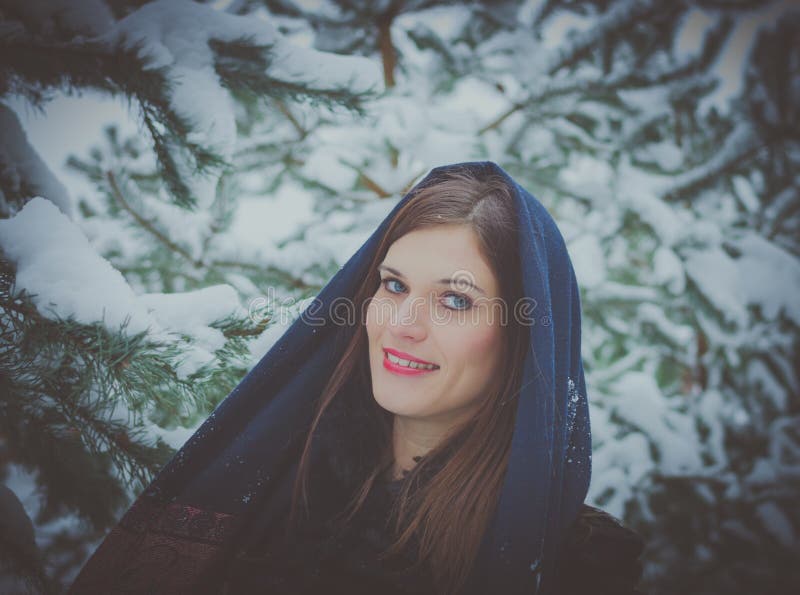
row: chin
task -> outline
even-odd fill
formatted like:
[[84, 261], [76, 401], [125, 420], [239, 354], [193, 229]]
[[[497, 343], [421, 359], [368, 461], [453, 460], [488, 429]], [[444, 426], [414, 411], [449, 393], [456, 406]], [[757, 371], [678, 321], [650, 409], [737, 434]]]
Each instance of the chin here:
[[409, 417], [420, 417], [421, 412], [419, 407], [414, 402], [409, 400], [408, 396], [399, 395], [395, 396], [387, 395], [373, 386], [373, 397], [378, 405], [385, 410], [393, 414]]

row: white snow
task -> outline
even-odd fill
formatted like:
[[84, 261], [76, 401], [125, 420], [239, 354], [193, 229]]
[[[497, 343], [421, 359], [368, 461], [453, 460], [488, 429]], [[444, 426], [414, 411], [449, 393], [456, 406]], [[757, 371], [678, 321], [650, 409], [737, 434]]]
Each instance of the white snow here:
[[747, 305], [758, 305], [767, 319], [774, 319], [782, 312], [797, 324], [800, 320], [800, 303], [796, 298], [800, 280], [800, 263], [776, 245], [753, 233], [748, 233], [731, 243], [742, 252], [740, 257], [733, 258], [720, 248], [710, 248], [687, 250], [684, 264], [687, 273], [707, 298], [729, 322], [742, 326], [748, 319]]
[[[601, 203], [612, 200], [612, 193], [611, 186], [614, 173], [608, 163], [585, 154], [573, 152], [570, 156], [568, 165], [560, 171], [559, 177], [564, 186], [565, 190], [589, 199], [596, 203]], [[561, 119], [561, 123], [566, 122]]]
[[146, 331], [152, 323], [145, 307], [136, 297], [122, 275], [94, 251], [85, 236], [52, 202], [40, 197], [28, 201], [16, 216], [6, 220], [0, 220], [0, 248], [17, 265], [16, 288], [34, 294], [33, 301], [41, 315], [50, 318], [63, 318], [74, 317], [76, 321], [87, 324], [102, 321], [109, 329], [118, 329], [129, 316], [128, 332]]
[[546, 48], [551, 49], [560, 48], [568, 40], [569, 36], [573, 36], [580, 32], [591, 29], [595, 22], [591, 16], [578, 15], [576, 12], [564, 10], [555, 11], [555, 14], [549, 18], [548, 26], [542, 31], [542, 45]]
[[800, 290], [800, 260], [756, 233], [748, 233], [733, 244], [741, 251], [741, 255], [737, 260], [742, 287], [747, 303], [759, 305], [764, 315], [769, 319], [775, 319], [781, 312], [793, 320], [796, 325], [800, 326], [800, 300], [797, 295]]
[[195, 291], [170, 294], [156, 293], [140, 295], [139, 299], [149, 310], [153, 318], [162, 326], [176, 333], [190, 336], [193, 342], [185, 348], [187, 352], [177, 369], [178, 377], [184, 378], [206, 365], [212, 364], [215, 358], [214, 352], [225, 345], [226, 339], [222, 331], [210, 326], [214, 322], [232, 316], [243, 318], [246, 314], [240, 303], [235, 289], [228, 285], [217, 285], [203, 288]]
[[760, 207], [760, 201], [752, 184], [749, 180], [741, 176], [734, 176], [732, 181], [736, 194], [742, 203], [749, 211], [754, 213], [758, 211]]
[[584, 234], [568, 244], [568, 249], [579, 285], [588, 289], [596, 287], [606, 280], [606, 272], [604, 252], [601, 244], [597, 236], [592, 234]]
[[291, 181], [281, 185], [277, 192], [270, 196], [243, 196], [237, 203], [237, 207], [231, 227], [227, 231], [233, 242], [240, 246], [252, 244], [255, 249], [266, 248], [292, 234], [300, 224], [307, 221], [312, 217], [314, 204], [312, 194], [300, 185]]
[[734, 323], [740, 326], [746, 323], [748, 316], [745, 306], [744, 292], [741, 286], [741, 280], [739, 271], [734, 261], [722, 250], [718, 248], [708, 248], [688, 252], [684, 264], [687, 274], [711, 303], [728, 322]]
[[651, 303], [641, 303], [637, 310], [639, 320], [652, 324], [663, 336], [675, 346], [683, 347], [691, 343], [695, 333], [690, 325], [677, 324], [669, 319], [662, 307]]
[[718, 150], [714, 152], [714, 156], [700, 166], [673, 177], [671, 183], [673, 188], [681, 188], [689, 186], [713, 173], [721, 170], [725, 164], [729, 163], [737, 156], [741, 155], [756, 142], [753, 130], [749, 122], [739, 120], [732, 132], [726, 137], [725, 142]]
[[682, 149], [670, 141], [663, 141], [658, 143], [651, 143], [647, 145], [642, 149], [637, 156], [641, 158], [647, 157], [659, 166], [662, 170], [671, 171], [677, 170], [683, 163], [684, 155]]
[[[689, 224], [693, 221], [692, 215], [684, 210], [680, 210], [662, 200], [659, 196], [668, 184], [668, 178], [641, 171], [630, 164], [629, 158], [624, 156], [617, 175], [620, 180], [617, 190], [617, 198], [622, 204], [635, 213], [645, 223], [649, 225], [665, 246], [672, 246], [684, 239], [690, 230]], [[696, 231], [696, 226], [690, 229]]]
[[[23, 290], [35, 295], [32, 299], [41, 315], [53, 319], [71, 319], [84, 324], [101, 323], [112, 332], [136, 333], [147, 330], [154, 339], [173, 342], [181, 335], [191, 336], [192, 342], [184, 346], [186, 355], [178, 370], [179, 376], [184, 378], [213, 360], [215, 351], [224, 345], [222, 332], [209, 326], [231, 314], [240, 318], [246, 315], [233, 288], [223, 285], [180, 294], [148, 294], [137, 296], [120, 272], [113, 268], [107, 260], [98, 255], [78, 226], [72, 222], [50, 202], [39, 196], [26, 203], [17, 215], [7, 220], [0, 220], [0, 248], [17, 267], [15, 291]], [[127, 327], [121, 328], [127, 319]]]
[[[40, 109], [32, 109], [21, 96], [12, 96], [7, 104], [18, 116], [32, 146], [56, 177], [65, 184], [75, 202], [80, 199], [86, 200], [96, 208], [96, 187], [83, 176], [65, 166], [69, 155], [84, 157], [99, 143], [102, 129], [110, 125], [115, 126], [121, 138], [137, 136], [144, 138], [129, 104], [121, 98], [111, 98], [94, 91], [82, 90], [80, 94], [70, 95], [57, 95]], [[38, 194], [55, 202], [50, 196], [51, 192], [39, 190]], [[139, 159], [152, 158], [150, 151], [144, 150]]]
[[728, 108], [728, 102], [740, 92], [744, 84], [743, 77], [744, 73], [742, 65], [747, 63], [746, 58], [750, 52], [759, 32], [763, 29], [772, 26], [786, 14], [797, 8], [795, 3], [781, 0], [773, 0], [766, 3], [757, 10], [749, 11], [741, 18], [737, 19], [734, 29], [730, 35], [713, 69], [720, 81], [719, 87], [712, 93], [701, 100], [698, 109], [699, 113], [705, 113], [713, 107], [726, 112]]
[[[215, 224], [213, 211], [204, 209], [188, 210], [173, 204], [166, 195], [166, 190], [162, 187], [158, 196], [143, 195], [134, 208], [141, 217], [147, 221], [172, 243], [179, 246], [190, 254], [194, 260], [201, 260], [204, 254], [203, 244], [210, 233], [209, 229]], [[154, 241], [154, 236], [150, 233], [137, 229], [140, 243]], [[129, 201], [136, 196], [135, 192], [125, 198]], [[125, 194], [125, 187], [121, 190]]]
[[679, 295], [684, 291], [686, 278], [682, 261], [670, 248], [663, 246], [659, 246], [656, 250], [653, 256], [653, 281], [658, 284], [663, 284], [672, 295]]
[[[603, 501], [602, 508], [618, 518], [623, 518], [625, 503], [631, 499], [633, 494], [632, 486], [639, 484], [655, 466], [649, 455], [649, 447], [646, 437], [638, 432], [632, 432], [622, 437], [614, 438], [604, 443], [594, 446], [595, 439], [593, 435], [592, 477], [587, 498], [588, 502], [597, 502], [600, 495], [610, 492], [611, 497]], [[593, 410], [591, 419], [595, 419]]]
[[177, 450], [184, 446], [188, 440], [195, 433], [199, 427], [205, 420], [201, 418], [195, 425], [189, 427], [177, 426], [171, 429], [162, 428], [154, 424], [148, 426], [151, 436], [160, 438], [173, 449]]
[[269, 66], [269, 75], [277, 79], [288, 82], [306, 83], [316, 90], [335, 90], [341, 88], [346, 88], [355, 93], [380, 93], [383, 89], [383, 79], [376, 62], [368, 59], [355, 56], [345, 56], [306, 48], [292, 47], [287, 43], [277, 42], [274, 48], [275, 62]]
[[[232, 160], [237, 140], [237, 132], [233, 101], [229, 93], [222, 85], [214, 69], [215, 55], [210, 45], [211, 41], [233, 42], [245, 39], [269, 53], [269, 65], [264, 75], [283, 82], [303, 84], [317, 90], [334, 90], [346, 88], [355, 93], [378, 92], [382, 90], [382, 80], [377, 64], [365, 58], [336, 55], [293, 45], [281, 37], [266, 20], [223, 13], [212, 7], [187, 0], [160, 0], [146, 4], [116, 24], [100, 38], [113, 47], [119, 45], [127, 49], [139, 48], [139, 55], [147, 60], [148, 68], [166, 69], [172, 82], [171, 103], [174, 110], [190, 122], [192, 129], [186, 141], [209, 147], [228, 163]], [[183, 175], [200, 207], [208, 207], [214, 199], [219, 172], [195, 173], [193, 163], [180, 161]]]
[[669, 474], [689, 473], [702, 469], [702, 464], [699, 455], [701, 450], [691, 418], [671, 410], [667, 401], [652, 376], [641, 372], [629, 371], [614, 386], [614, 391], [609, 400], [609, 405], [617, 416], [639, 429], [658, 452], [660, 471]]
[[702, 9], [692, 7], [683, 18], [682, 26], [675, 37], [674, 42], [674, 49], [676, 57], [685, 58], [698, 53], [701, 49], [704, 36], [708, 30], [715, 22], [714, 15]]
[[[4, 177], [9, 179], [10, 185], [23, 188], [28, 187], [33, 189], [37, 193], [46, 197], [66, 215], [71, 215], [73, 209], [68, 191], [47, 166], [29, 143], [27, 137], [14, 112], [4, 104], [0, 102], [0, 163], [11, 166], [3, 172]], [[7, 211], [6, 215], [13, 215], [10, 211], [11, 205], [6, 204], [6, 199], [0, 191], [0, 213]]]

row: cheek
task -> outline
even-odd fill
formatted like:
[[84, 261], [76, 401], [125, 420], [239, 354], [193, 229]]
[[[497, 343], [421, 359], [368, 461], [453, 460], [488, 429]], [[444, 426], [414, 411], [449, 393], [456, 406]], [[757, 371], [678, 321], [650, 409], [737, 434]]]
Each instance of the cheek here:
[[378, 311], [378, 307], [374, 305], [367, 306], [365, 321], [365, 328], [367, 336], [367, 341], [371, 351], [382, 339], [387, 321], [381, 317], [381, 312]]
[[[501, 337], [498, 327], [486, 327], [469, 329], [469, 332], [454, 333], [448, 341], [454, 354], [463, 367], [463, 372], [472, 376], [478, 374], [482, 375], [490, 373], [494, 368], [501, 344], [500, 341]], [[468, 329], [458, 329], [464, 331]]]
[[378, 330], [378, 326], [376, 322], [376, 307], [371, 301], [367, 308], [366, 313], [366, 320], [365, 324], [367, 333], [370, 338], [375, 335], [376, 331]]

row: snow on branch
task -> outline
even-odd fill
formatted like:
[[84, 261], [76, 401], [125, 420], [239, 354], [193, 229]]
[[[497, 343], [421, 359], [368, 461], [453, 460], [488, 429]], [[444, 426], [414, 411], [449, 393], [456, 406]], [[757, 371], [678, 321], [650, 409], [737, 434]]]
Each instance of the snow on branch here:
[[182, 376], [187, 376], [214, 359], [214, 353], [225, 344], [224, 332], [214, 327], [214, 323], [228, 316], [246, 317], [235, 290], [230, 285], [219, 285], [195, 291], [176, 294], [151, 294], [137, 295], [119, 271], [115, 270], [107, 260], [99, 256], [79, 227], [65, 216], [50, 202], [40, 197], [28, 201], [16, 216], [0, 222], [0, 251], [16, 268], [16, 289], [32, 295], [32, 302], [43, 317], [55, 320], [72, 320], [84, 324], [101, 323], [112, 332], [123, 331], [128, 334], [147, 332], [155, 340], [162, 340], [167, 344], [175, 342], [176, 333], [194, 338], [195, 343], [187, 348], [189, 356], [179, 369]]
[[[236, 144], [235, 98], [239, 92], [281, 98], [287, 95], [343, 105], [358, 110], [363, 99], [383, 89], [379, 65], [366, 58], [336, 55], [292, 45], [275, 30], [270, 23], [260, 18], [231, 14], [190, 0], [161, 0], [146, 4], [117, 22], [106, 18], [107, 30], [99, 32], [96, 18], [89, 28], [99, 34], [89, 37], [66, 33], [57, 41], [40, 33], [21, 8], [9, 12], [20, 19], [0, 28], [0, 93], [21, 93], [35, 103], [43, 103], [50, 88], [90, 88], [134, 97], [141, 107], [144, 126], [151, 136], [161, 173], [179, 205], [207, 207], [213, 201], [220, 174], [232, 160]], [[81, 6], [90, 11], [92, 2], [71, 7], [69, 23], [86, 32], [79, 19]]]
[[646, 20], [646, 15], [659, 10], [659, 3], [654, 0], [629, 0], [616, 3], [609, 12], [597, 21], [588, 32], [583, 33], [570, 45], [561, 50], [551, 63], [547, 70], [550, 75], [554, 75], [564, 67], [574, 64], [595, 48], [600, 40], [613, 33], [619, 33], [641, 21]]
[[30, 144], [20, 123], [13, 111], [4, 104], [0, 103], [0, 158], [0, 162], [3, 166], [0, 170], [0, 217], [8, 217], [14, 214], [28, 197], [24, 195], [28, 192], [45, 195], [67, 215], [71, 214], [71, 205], [68, 191], [50, 170]]
[[673, 178], [670, 188], [662, 194], [666, 201], [677, 200], [699, 189], [720, 175], [734, 169], [755, 155], [764, 146], [759, 143], [750, 123], [740, 122], [727, 137], [722, 147], [706, 161], [700, 165]]

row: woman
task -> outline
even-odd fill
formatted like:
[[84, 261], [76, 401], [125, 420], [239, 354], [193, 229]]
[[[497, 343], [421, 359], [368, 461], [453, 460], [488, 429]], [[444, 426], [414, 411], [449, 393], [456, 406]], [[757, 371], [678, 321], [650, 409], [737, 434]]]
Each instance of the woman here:
[[315, 301], [222, 404], [146, 490], [89, 561], [70, 592], [226, 593], [323, 593], [487, 593], [632, 593], [640, 572], [641, 539], [605, 513], [583, 505], [590, 479], [591, 439], [580, 347], [580, 301], [574, 274], [561, 234], [545, 208], [491, 161], [435, 168], [399, 202], [371, 237], [326, 286]]

